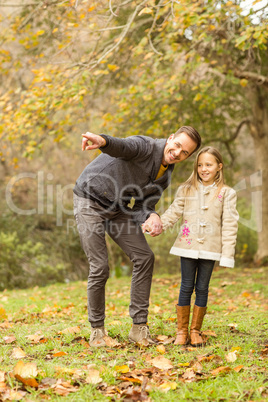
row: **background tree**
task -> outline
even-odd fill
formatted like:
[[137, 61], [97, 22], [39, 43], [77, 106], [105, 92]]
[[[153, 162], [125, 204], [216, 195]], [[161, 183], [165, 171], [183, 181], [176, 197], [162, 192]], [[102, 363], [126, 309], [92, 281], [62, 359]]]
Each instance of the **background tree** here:
[[[257, 260], [267, 259], [268, 188], [266, 154], [268, 149], [267, 96], [267, 10], [259, 5], [260, 11], [244, 10], [236, 1], [165, 1], [161, 0], [133, 1], [129, 0], [83, 2], [79, 1], [25, 1], [0, 2], [1, 23], [0, 72], [1, 87], [0, 100], [0, 126], [2, 177], [2, 186], [34, 156], [39, 156], [30, 162], [32, 168], [53, 169], [57, 182], [66, 184], [74, 181], [91, 156], [79, 154], [80, 133], [85, 130], [100, 131], [100, 126], [116, 135], [146, 134], [156, 137], [169, 134], [183, 124], [190, 124], [197, 127], [206, 143], [215, 143], [222, 151], [229, 166], [229, 175], [237, 168], [236, 153], [237, 138], [241, 132], [245, 135], [250, 132], [254, 146], [256, 169], [262, 173], [262, 230], [259, 234]], [[252, 160], [243, 159], [243, 163], [252, 169]], [[39, 226], [51, 225], [44, 216]], [[77, 243], [71, 251], [77, 256]], [[114, 250], [114, 261], [121, 258]]]

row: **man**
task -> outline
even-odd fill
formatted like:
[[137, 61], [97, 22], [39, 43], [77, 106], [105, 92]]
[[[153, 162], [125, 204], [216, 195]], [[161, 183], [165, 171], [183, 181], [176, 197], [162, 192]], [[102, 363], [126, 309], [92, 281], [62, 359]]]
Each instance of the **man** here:
[[[162, 230], [161, 220], [155, 210], [155, 206], [160, 198], [162, 193], [169, 185], [174, 165], [186, 159], [199, 148], [201, 141], [199, 133], [193, 128], [189, 126], [183, 126], [174, 134], [167, 139], [154, 139], [144, 136], [134, 136], [123, 139], [116, 138], [106, 135], [97, 135], [88, 132], [82, 135], [82, 150], [100, 149], [102, 153], [86, 167], [78, 179], [74, 188], [74, 212], [82, 246], [90, 265], [87, 290], [88, 296], [88, 318], [92, 328], [90, 339], [90, 346], [106, 346], [105, 339], [106, 334], [104, 326], [105, 314], [105, 285], [109, 275], [108, 256], [105, 238], [105, 231], [115, 241], [128, 256], [133, 263], [133, 269], [131, 287], [131, 299], [129, 310], [133, 323], [128, 339], [133, 342], [141, 342], [144, 338], [150, 343], [155, 343], [151, 338], [147, 322], [150, 292], [154, 262], [154, 255], [148, 245], [143, 232], [148, 231], [152, 237], [159, 235]], [[132, 208], [128, 205], [133, 198], [135, 202]]]

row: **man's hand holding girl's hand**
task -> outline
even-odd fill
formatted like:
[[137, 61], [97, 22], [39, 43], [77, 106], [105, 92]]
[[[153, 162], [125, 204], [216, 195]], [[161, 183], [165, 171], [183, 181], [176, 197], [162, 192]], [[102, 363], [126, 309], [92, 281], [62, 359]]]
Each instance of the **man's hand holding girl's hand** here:
[[[86, 134], [82, 134], [82, 151], [86, 150], [90, 150], [97, 149], [106, 145], [106, 141], [105, 140], [102, 136], [98, 135], [88, 132], [84, 133]], [[91, 145], [89, 145], [89, 140], [91, 143]]]
[[162, 232], [162, 223], [160, 218], [156, 213], [152, 213], [148, 219], [142, 224], [142, 229], [144, 234], [145, 232], [149, 233], [152, 237], [155, 237], [161, 234]]

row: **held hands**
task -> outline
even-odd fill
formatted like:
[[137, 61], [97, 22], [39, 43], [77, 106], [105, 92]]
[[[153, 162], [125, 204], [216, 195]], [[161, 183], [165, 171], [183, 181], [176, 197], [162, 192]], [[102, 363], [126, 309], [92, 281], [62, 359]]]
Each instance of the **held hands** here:
[[[89, 132], [84, 133], [86, 134], [82, 134], [82, 151], [86, 150], [90, 150], [97, 149], [101, 147], [106, 145], [106, 142], [104, 138], [99, 135], [94, 134]], [[89, 140], [92, 144], [90, 146], [89, 144]]]
[[152, 213], [148, 219], [142, 224], [142, 229], [144, 234], [145, 232], [149, 233], [152, 237], [155, 237], [161, 234], [162, 232], [162, 226], [163, 226], [160, 218], [157, 214], [153, 213]]

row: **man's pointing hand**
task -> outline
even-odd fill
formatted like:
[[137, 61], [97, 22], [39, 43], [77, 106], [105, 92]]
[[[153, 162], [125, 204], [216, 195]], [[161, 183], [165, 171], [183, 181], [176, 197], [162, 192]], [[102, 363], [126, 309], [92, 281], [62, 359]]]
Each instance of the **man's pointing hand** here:
[[[82, 140], [82, 151], [86, 150], [90, 150], [97, 149], [106, 145], [106, 141], [105, 140], [102, 136], [98, 135], [88, 132], [84, 133], [86, 134], [82, 134], [83, 139]], [[89, 145], [89, 140], [91, 143], [91, 145]]]

